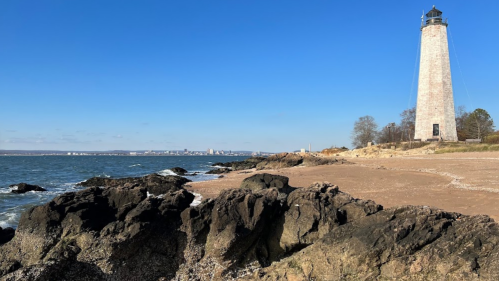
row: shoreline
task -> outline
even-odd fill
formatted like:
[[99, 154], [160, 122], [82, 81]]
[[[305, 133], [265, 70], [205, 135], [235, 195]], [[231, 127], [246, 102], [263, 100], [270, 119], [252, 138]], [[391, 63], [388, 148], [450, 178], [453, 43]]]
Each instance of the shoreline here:
[[360, 199], [372, 200], [386, 208], [403, 205], [430, 206], [448, 211], [471, 215], [486, 214], [499, 222], [499, 206], [495, 203], [499, 201], [499, 152], [468, 152], [463, 153], [399, 156], [391, 158], [345, 158], [354, 164], [314, 166], [310, 167], [301, 166], [269, 170], [258, 170], [254, 169], [228, 172], [221, 178], [206, 181], [189, 183], [186, 189], [192, 192], [200, 193], [204, 199], [216, 197], [222, 190], [230, 188], [239, 188], [241, 181], [245, 178], [258, 173], [269, 173], [288, 177], [290, 186], [297, 187], [307, 187], [316, 181], [327, 181], [338, 186], [340, 190]]

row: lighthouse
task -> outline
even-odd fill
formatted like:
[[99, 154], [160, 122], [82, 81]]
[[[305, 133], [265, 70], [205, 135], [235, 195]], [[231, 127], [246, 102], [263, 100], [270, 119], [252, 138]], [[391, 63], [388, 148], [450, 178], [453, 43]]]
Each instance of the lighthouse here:
[[426, 15], [426, 22], [423, 17], [421, 28], [421, 50], [417, 101], [415, 127], [415, 139], [420, 139], [424, 141], [433, 140], [458, 141], [457, 136], [454, 105], [449, 56], [447, 34], [447, 21], [442, 21], [442, 12], [434, 7]]

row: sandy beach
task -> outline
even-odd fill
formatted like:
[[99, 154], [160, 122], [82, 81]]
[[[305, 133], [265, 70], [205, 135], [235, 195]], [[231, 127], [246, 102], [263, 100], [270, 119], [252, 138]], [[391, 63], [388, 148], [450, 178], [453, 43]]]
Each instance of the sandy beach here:
[[460, 153], [438, 154], [408, 156], [388, 158], [345, 158], [354, 164], [335, 165], [308, 167], [297, 167], [274, 170], [267, 170], [257, 171], [253, 170], [237, 171], [225, 174], [223, 178], [210, 181], [190, 183], [188, 189], [201, 194], [205, 198], [212, 198], [217, 196], [221, 190], [231, 188], [238, 188], [243, 179], [256, 173], [268, 173], [282, 175], [289, 177], [289, 184], [294, 187], [305, 187], [316, 181], [327, 181], [339, 186], [340, 190], [348, 193], [357, 198], [373, 200], [386, 208], [399, 205], [418, 205], [431, 206], [468, 215], [487, 214], [498, 222], [499, 218], [499, 152], [477, 152], [475, 153]]

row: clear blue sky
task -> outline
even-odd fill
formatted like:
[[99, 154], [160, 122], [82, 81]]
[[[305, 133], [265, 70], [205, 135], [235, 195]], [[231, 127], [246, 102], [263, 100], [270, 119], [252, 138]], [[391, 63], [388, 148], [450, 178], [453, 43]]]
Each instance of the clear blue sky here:
[[335, 145], [351, 147], [350, 135], [355, 121], [361, 116], [372, 115], [380, 126], [399, 121], [399, 113], [416, 104], [417, 82], [413, 78], [420, 33], [420, 15], [435, 5], [449, 20], [449, 41], [455, 105], [465, 105], [468, 110], [483, 108], [499, 123], [499, 1], [324, 1], [259, 0], [245, 1], [134, 1], [88, 0], [30, 1], [2, 0], [0, 7], [0, 149], [110, 150], [115, 149], [193, 150], [220, 149], [280, 152], [304, 148], [311, 142], [314, 151]]

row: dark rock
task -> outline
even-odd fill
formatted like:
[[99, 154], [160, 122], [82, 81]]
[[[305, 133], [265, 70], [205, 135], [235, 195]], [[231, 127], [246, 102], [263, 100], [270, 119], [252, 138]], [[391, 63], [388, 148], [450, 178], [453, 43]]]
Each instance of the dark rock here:
[[217, 169], [211, 170], [205, 173], [206, 174], [220, 174], [227, 173], [231, 172], [231, 169], [227, 168], [219, 168]]
[[0, 276], [8, 280], [153, 280], [166, 276], [171, 280], [181, 263], [185, 244], [185, 233], [178, 231], [181, 221], [180, 214], [187, 208], [194, 198], [192, 194], [183, 189], [168, 192], [160, 197], [147, 197], [145, 188], [138, 186], [121, 186], [104, 188], [93, 187], [77, 192], [64, 193], [45, 205], [34, 207], [22, 214], [16, 234], [16, 238], [0, 246]]
[[5, 243], [9, 241], [14, 237], [15, 231], [14, 229], [10, 227], [4, 228], [0, 227], [0, 245]]
[[197, 206], [185, 210], [182, 215], [182, 229], [187, 235], [187, 247], [185, 253], [186, 263], [182, 266], [177, 274], [176, 280], [191, 280], [196, 279], [200, 272], [213, 276], [217, 279], [226, 279], [227, 271], [238, 268], [244, 267], [260, 259], [266, 259], [266, 238], [269, 234], [268, 225], [272, 224], [272, 220], [280, 214], [279, 202], [277, 199], [278, 193], [276, 189], [268, 189], [257, 192], [247, 189], [224, 190], [215, 200], [208, 200]]
[[270, 188], [274, 187], [278, 189], [286, 188], [290, 187], [288, 186], [289, 178], [284, 176], [268, 174], [267, 172], [262, 174], [256, 174], [244, 179], [241, 184], [239, 188], [248, 188], [254, 190], [254, 191], [264, 189]]
[[213, 164], [210, 166], [215, 167], [231, 167], [232, 163], [231, 165], [232, 162], [227, 162], [225, 163], [221, 162], [217, 162]]
[[[191, 207], [182, 213], [182, 230], [187, 233], [186, 263], [180, 269], [175, 280], [187, 280], [196, 279], [200, 272], [204, 272], [221, 280], [227, 280], [244, 274], [245, 268], [264, 267], [280, 259], [314, 243], [323, 237], [332, 229], [360, 217], [360, 213], [367, 215], [382, 208], [371, 201], [356, 200], [329, 184], [317, 184], [309, 188], [293, 190], [283, 205], [276, 188], [269, 188], [257, 191], [249, 189], [225, 190], [214, 200], [207, 201], [196, 207]], [[351, 215], [340, 209], [350, 205]], [[209, 280], [208, 275], [200, 280]], [[301, 208], [297, 207], [296, 204], [301, 204]]]
[[[246, 188], [224, 190], [217, 198], [204, 200], [199, 206], [189, 207], [195, 196], [182, 188], [168, 191], [160, 196], [147, 196], [148, 188], [155, 179], [164, 183], [163, 177], [128, 181], [115, 187], [94, 187], [61, 195], [44, 205], [35, 207], [22, 214], [14, 239], [0, 245], [0, 274], [1, 280], [210, 280], [499, 280], [499, 225], [486, 216], [465, 216], [422, 206], [406, 206], [387, 209], [371, 201], [355, 199], [328, 183], [315, 183], [306, 188], [292, 188], [287, 185], [287, 179], [279, 179], [276, 175], [262, 175], [254, 178], [253, 183], [260, 185], [260, 191]], [[6, 231], [0, 228], [0, 237]]]
[[188, 171], [180, 167], [176, 167], [169, 169], [176, 174], [180, 176], [185, 175], [189, 172]]
[[12, 193], [20, 194], [25, 193], [31, 191], [47, 191], [47, 190], [37, 185], [33, 185], [25, 183], [18, 183], [20, 184], [15, 184], [8, 186], [11, 188], [16, 188], [17, 186], [17, 189], [12, 189], [11, 192]]
[[164, 194], [168, 192], [180, 190], [184, 184], [191, 181], [191, 180], [178, 176], [163, 176], [156, 174], [151, 174], [143, 177], [131, 178], [124, 178], [116, 179], [96, 177], [90, 179], [86, 181], [82, 182], [78, 184], [79, 186], [90, 187], [142, 187], [146, 189], [149, 193], [156, 195]]

